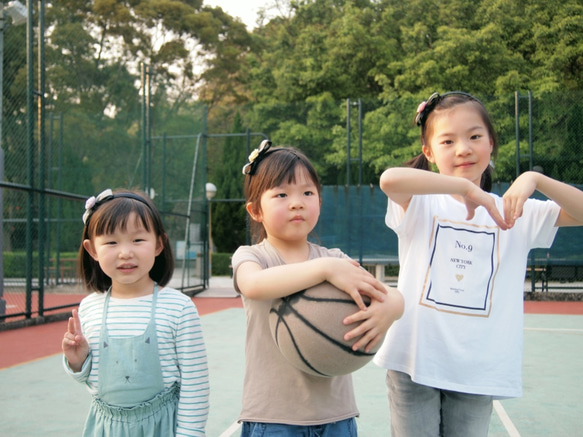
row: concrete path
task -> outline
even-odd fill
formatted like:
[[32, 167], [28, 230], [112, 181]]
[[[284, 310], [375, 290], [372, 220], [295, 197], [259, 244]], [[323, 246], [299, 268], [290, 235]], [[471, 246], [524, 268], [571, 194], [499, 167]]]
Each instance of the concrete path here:
[[[583, 315], [525, 314], [524, 378], [524, 398], [496, 402], [489, 435], [493, 437], [523, 437], [550, 436], [566, 437], [582, 435], [583, 415], [583, 380], [580, 375], [583, 364]], [[0, 370], [0, 436], [7, 437], [35, 436], [52, 437], [77, 436], [81, 433], [90, 402], [90, 398], [84, 387], [71, 380], [62, 370], [60, 353]], [[211, 383], [211, 409], [207, 429], [208, 437], [223, 437], [240, 435], [236, 421], [240, 406], [244, 361], [245, 314], [243, 308], [228, 308], [201, 316], [209, 358]], [[361, 416], [358, 420], [359, 437], [390, 436], [388, 410], [383, 370], [371, 363], [353, 374]], [[217, 292], [233, 296], [234, 291], [229, 289], [230, 278], [215, 283]], [[206, 297], [216, 297], [209, 290]], [[0, 346], [3, 335], [7, 332], [0, 332]], [[240, 299], [229, 299], [234, 302]]]

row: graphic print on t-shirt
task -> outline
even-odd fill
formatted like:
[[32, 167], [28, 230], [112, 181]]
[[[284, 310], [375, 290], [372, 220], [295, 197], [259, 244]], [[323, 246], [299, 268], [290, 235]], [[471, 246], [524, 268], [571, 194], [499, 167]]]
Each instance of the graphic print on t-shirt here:
[[439, 310], [466, 315], [489, 317], [493, 285], [498, 266], [498, 227], [473, 226], [466, 223], [455, 223], [444, 220], [440, 220], [436, 217], [434, 221], [434, 232], [431, 237], [430, 247], [431, 253], [420, 304]]

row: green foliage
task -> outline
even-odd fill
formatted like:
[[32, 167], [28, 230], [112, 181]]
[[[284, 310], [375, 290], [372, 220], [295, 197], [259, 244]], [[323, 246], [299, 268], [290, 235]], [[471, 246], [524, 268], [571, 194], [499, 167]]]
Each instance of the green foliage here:
[[[209, 105], [208, 132], [241, 132], [246, 128], [267, 134], [277, 144], [296, 146], [306, 152], [315, 164], [324, 184], [356, 183], [356, 172], [352, 170], [347, 182], [347, 161], [356, 159], [362, 130], [362, 183], [376, 183], [379, 172], [389, 165], [397, 165], [418, 153], [418, 134], [411, 122], [417, 103], [434, 91], [463, 90], [479, 96], [497, 96], [490, 109], [501, 135], [501, 153], [497, 160], [498, 177], [512, 177], [514, 166], [510, 155], [515, 148], [512, 93], [529, 88], [535, 93], [581, 90], [583, 9], [577, 0], [541, 3], [530, 0], [458, 0], [432, 1], [310, 0], [281, 3], [285, 10], [249, 35], [243, 26], [219, 8], [208, 7], [197, 1], [136, 1], [81, 3], [62, 0], [48, 9], [47, 72], [55, 111], [64, 111], [66, 145], [64, 171], [74, 186], [62, 189], [92, 193], [107, 186], [138, 186], [142, 158], [140, 102], [136, 91], [137, 61], [145, 61], [152, 70], [153, 133], [196, 134], [205, 130], [196, 98]], [[243, 159], [241, 142], [228, 140], [223, 146], [209, 148], [209, 175], [223, 193], [222, 199], [243, 197], [232, 185]], [[193, 152], [186, 147], [172, 150], [172, 159], [162, 162], [158, 153], [153, 160], [163, 167], [152, 176], [159, 186], [161, 173], [188, 174]], [[240, 206], [213, 204], [213, 221], [229, 217], [242, 217]], [[560, 141], [541, 132], [536, 141], [546, 158]], [[565, 130], [570, 146], [577, 145], [573, 116], [565, 112], [571, 127]], [[553, 112], [540, 111], [538, 121], [557, 126]], [[204, 58], [205, 68], [200, 75], [194, 74], [195, 60]], [[346, 100], [362, 105], [351, 108], [350, 133], [348, 127]], [[7, 70], [7, 78], [13, 82], [23, 69]], [[15, 138], [14, 154], [22, 156], [23, 145]], [[177, 196], [185, 196], [183, 183], [180, 189], [170, 188]], [[198, 42], [198, 52], [192, 50], [189, 40]], [[151, 28], [160, 32], [156, 41]]]
[[[246, 243], [246, 211], [244, 206], [243, 181], [241, 169], [246, 162], [247, 150], [240, 138], [234, 137], [228, 137], [223, 141], [221, 165], [216, 167], [213, 173], [209, 174], [209, 178], [217, 187], [217, 199], [222, 199], [227, 201], [211, 203], [212, 213], [212, 225], [213, 241], [219, 252], [228, 252], [233, 253], [237, 247]], [[232, 133], [237, 133], [243, 130], [240, 117], [236, 114]], [[212, 269], [216, 269], [214, 263]]]
[[386, 277], [396, 278], [399, 274], [399, 266], [397, 265], [387, 265], [389, 266], [385, 266], [385, 273]]
[[[3, 260], [4, 278], [26, 278], [26, 253], [21, 251], [15, 252], [5, 251], [3, 254]], [[60, 256], [62, 260], [66, 258], [74, 260], [77, 256], [77, 252], [62, 252]], [[33, 264], [32, 268], [33, 276], [36, 276], [38, 265], [38, 253], [33, 253]], [[45, 263], [45, 267], [49, 267], [46, 262]]]
[[221, 276], [232, 276], [231, 259], [232, 253], [218, 253], [212, 252], [212, 275]]
[[374, 69], [377, 59], [372, 55], [382, 47], [383, 39], [369, 30], [374, 24], [375, 16], [372, 4], [368, 1], [352, 2], [307, 1], [292, 5], [294, 12], [293, 18], [274, 21], [268, 24], [265, 29], [260, 29], [257, 36], [259, 42], [250, 57], [249, 79], [250, 91], [254, 98], [266, 102], [289, 102], [304, 101], [310, 97], [322, 95], [325, 91], [334, 99], [363, 96], [377, 93], [380, 89], [370, 72]]
[[[8, 26], [4, 33], [3, 106], [2, 147], [5, 152], [5, 181], [27, 185], [29, 161], [47, 163], [46, 187], [90, 196], [107, 187], [139, 187], [145, 160], [143, 138], [147, 127], [152, 132], [150, 177], [157, 192], [156, 202], [166, 213], [193, 214], [193, 225], [203, 225], [203, 182], [208, 179], [218, 186], [217, 202], [212, 202], [213, 238], [219, 252], [231, 252], [245, 240], [245, 211], [241, 202], [218, 202], [243, 198], [241, 169], [249, 149], [256, 148], [260, 138], [253, 136], [249, 145], [242, 137], [212, 140], [201, 133], [252, 132], [265, 134], [277, 144], [298, 147], [311, 158], [324, 185], [355, 184], [362, 169], [362, 184], [377, 184], [379, 175], [386, 167], [399, 165], [420, 152], [418, 128], [412, 123], [417, 105], [435, 91], [463, 90], [474, 94], [485, 102], [500, 137], [495, 179], [510, 182], [517, 172], [529, 168], [529, 121], [525, 89], [533, 91], [532, 161], [550, 176], [574, 183], [583, 183], [581, 144], [583, 108], [583, 7], [579, 0], [541, 2], [532, 0], [309, 0], [278, 2], [281, 12], [252, 33], [218, 7], [208, 7], [198, 0], [102, 0], [91, 2], [59, 0], [47, 7], [46, 62], [47, 112], [63, 116], [55, 123], [46, 157], [37, 156], [40, 146], [31, 150], [28, 139], [26, 104], [27, 82], [25, 26]], [[27, 194], [7, 189], [4, 199], [5, 245], [13, 250], [25, 248]], [[55, 201], [46, 205], [50, 217], [57, 215], [66, 231], [59, 236], [62, 250], [76, 250], [83, 204], [76, 200], [64, 203], [58, 214]], [[142, 62], [150, 67], [150, 125], [144, 125], [139, 73]], [[520, 91], [519, 139], [516, 138], [515, 92]], [[195, 178], [194, 206], [187, 212], [191, 175]], [[174, 219], [171, 234], [183, 239], [184, 232]], [[56, 226], [50, 222], [48, 237], [56, 241]], [[31, 178], [39, 185], [40, 173], [36, 167]], [[516, 159], [517, 142], [522, 159]], [[358, 162], [361, 143], [362, 163]]]
[[[516, 146], [514, 112], [514, 92], [531, 89], [541, 105], [547, 92], [581, 91], [583, 72], [582, 6], [578, 0], [543, 3], [531, 0], [482, 0], [478, 2], [466, 0], [427, 1], [308, 0], [288, 3], [288, 13], [275, 18], [252, 33], [253, 41], [248, 52], [243, 53], [235, 81], [244, 78], [241, 84], [253, 103], [249, 110], [241, 112], [245, 124], [270, 135], [276, 143], [295, 146], [305, 151], [315, 164], [325, 184], [346, 184], [347, 148], [348, 139], [346, 101], [361, 99], [365, 107], [363, 114], [363, 183], [376, 183], [379, 173], [388, 166], [398, 165], [419, 153], [418, 131], [411, 121], [418, 103], [435, 91], [464, 90], [485, 99], [500, 136], [500, 153], [496, 160], [496, 177], [508, 180], [514, 177], [516, 170]], [[547, 127], [555, 132], [561, 117], [551, 107], [538, 110], [536, 122], [542, 125], [535, 142], [538, 157], [555, 157], [564, 137], [556, 138]], [[351, 108], [350, 159], [354, 160], [359, 142], [357, 108]], [[525, 105], [521, 112], [521, 132], [529, 131]], [[568, 104], [560, 110], [566, 119], [573, 120], [572, 107]], [[520, 140], [522, 153], [528, 154], [529, 144], [524, 135]], [[570, 144], [575, 152], [580, 148], [571, 136]], [[569, 180], [576, 176], [570, 171], [564, 175]], [[351, 183], [355, 183], [355, 172], [351, 171]]]
[[259, 126], [258, 130], [270, 133], [270, 137], [276, 145], [282, 145], [293, 146], [300, 149], [312, 160], [321, 179], [323, 184], [336, 183], [339, 169], [326, 163], [326, 155], [335, 137], [334, 131], [329, 127], [341, 123], [345, 123], [345, 104], [333, 100], [329, 92], [309, 98], [305, 104], [295, 103], [288, 104], [276, 103], [267, 103], [250, 106], [245, 118], [250, 126]]
[[[26, 252], [3, 252], [3, 259], [4, 277], [9, 278], [22, 278], [26, 277]], [[36, 263], [37, 257], [33, 257], [33, 269], [36, 269], [38, 264]]]

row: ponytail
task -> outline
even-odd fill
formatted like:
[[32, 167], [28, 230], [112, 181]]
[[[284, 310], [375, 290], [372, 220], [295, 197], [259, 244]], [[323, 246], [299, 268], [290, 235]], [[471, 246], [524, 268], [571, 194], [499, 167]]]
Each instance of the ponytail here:
[[403, 163], [403, 166], [424, 170], [431, 170], [429, 162], [423, 152], [415, 157], [410, 160]]
[[483, 173], [481, 178], [480, 187], [483, 190], [487, 192], [491, 192], [493, 183], [493, 168], [491, 164], [490, 164]]

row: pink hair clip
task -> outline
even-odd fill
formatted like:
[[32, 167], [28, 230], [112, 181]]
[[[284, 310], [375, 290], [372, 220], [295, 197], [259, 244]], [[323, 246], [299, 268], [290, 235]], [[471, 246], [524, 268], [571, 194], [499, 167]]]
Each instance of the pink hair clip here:
[[85, 207], [85, 211], [82, 217], [84, 225], [86, 224], [94, 209], [97, 204], [105, 200], [113, 197], [113, 193], [111, 189], [107, 189], [102, 192], [96, 197], [92, 196], [86, 200]]

